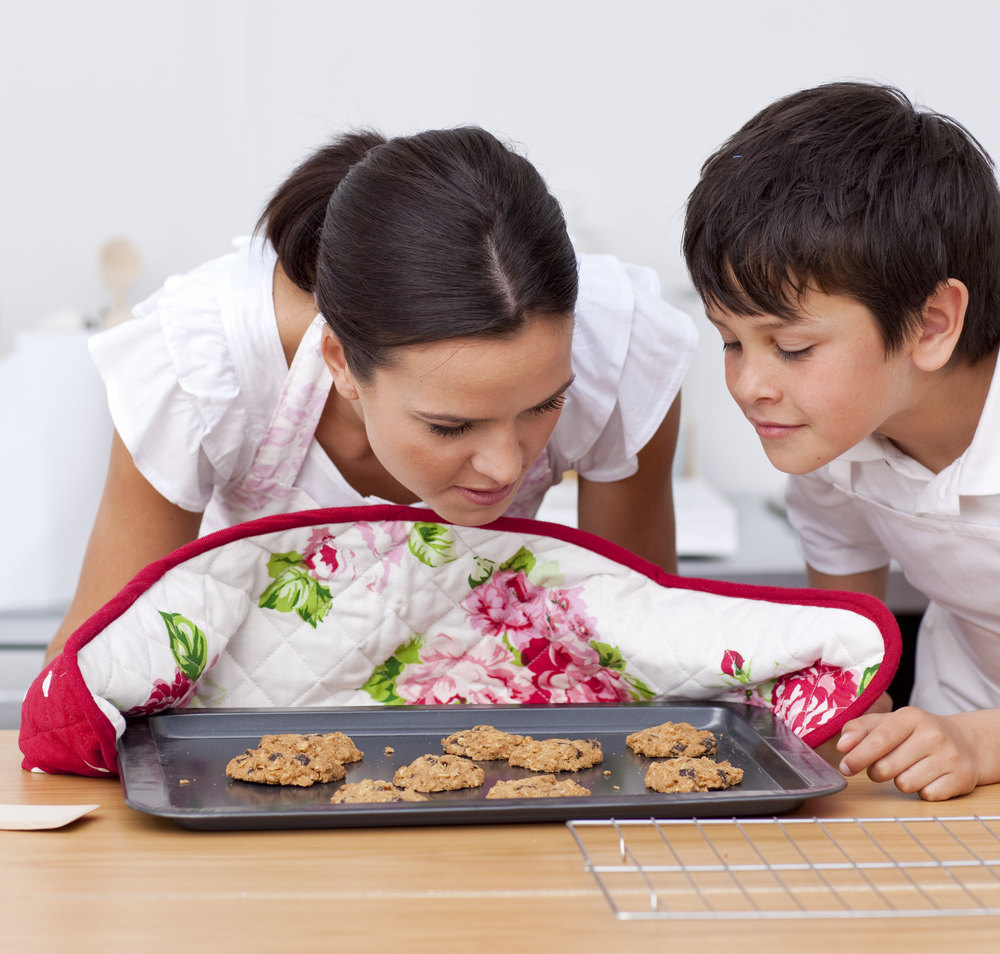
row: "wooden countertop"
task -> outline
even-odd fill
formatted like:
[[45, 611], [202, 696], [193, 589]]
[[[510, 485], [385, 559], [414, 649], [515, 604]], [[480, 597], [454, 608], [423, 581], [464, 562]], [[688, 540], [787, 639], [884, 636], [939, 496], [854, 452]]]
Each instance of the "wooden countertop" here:
[[[568, 830], [561, 824], [506, 826], [246, 832], [191, 832], [125, 807], [117, 781], [22, 772], [15, 731], [0, 734], [0, 802], [27, 804], [101, 804], [98, 810], [62, 830], [0, 833], [0, 936], [7, 951], [111, 952], [140, 950], [239, 952], [361, 949], [391, 952], [514, 952], [521, 948], [558, 952], [635, 952], [691, 949], [810, 952], [994, 952], [1000, 949], [1000, 916], [817, 921], [687, 921], [623, 922], [615, 919]], [[931, 804], [862, 778], [851, 779], [845, 792], [808, 802], [797, 814], [808, 817], [1000, 815], [1000, 785], [981, 788], [967, 797]]]

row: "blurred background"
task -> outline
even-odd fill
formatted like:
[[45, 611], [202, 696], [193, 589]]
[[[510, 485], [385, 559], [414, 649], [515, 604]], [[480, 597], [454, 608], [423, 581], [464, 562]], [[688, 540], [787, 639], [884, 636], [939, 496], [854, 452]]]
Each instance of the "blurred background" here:
[[[16, 654], [30, 671], [70, 595], [100, 492], [110, 435], [100, 383], [86, 358], [85, 336], [120, 294], [129, 306], [159, 288], [165, 278], [229, 251], [231, 238], [250, 232], [270, 192], [295, 164], [333, 133], [354, 126], [372, 126], [389, 135], [474, 122], [516, 143], [543, 173], [562, 204], [579, 247], [658, 269], [666, 298], [694, 316], [703, 337], [684, 391], [685, 429], [681, 469], [719, 492], [714, 517], [740, 520], [741, 542], [718, 548], [723, 559], [686, 565], [685, 572], [776, 582], [802, 581], [795, 542], [777, 512], [783, 483], [724, 389], [720, 343], [690, 291], [679, 251], [684, 201], [706, 156], [750, 116], [781, 94], [836, 79], [885, 81], [968, 126], [992, 154], [1000, 154], [1000, 3], [955, 0], [946, 7], [928, 0], [842, 0], [838, 3], [665, 0], [506, 0], [502, 3], [386, 0], [361, 4], [327, 0], [175, 0], [155, 2], [41, 0], [32, 4], [5, 4], [0, 44], [0, 452], [0, 637], [11, 650], [0, 658], [0, 706], [16, 707]], [[115, 280], [99, 261], [107, 241], [127, 238], [140, 257]], [[895, 609], [918, 614], [920, 602], [900, 594]]]

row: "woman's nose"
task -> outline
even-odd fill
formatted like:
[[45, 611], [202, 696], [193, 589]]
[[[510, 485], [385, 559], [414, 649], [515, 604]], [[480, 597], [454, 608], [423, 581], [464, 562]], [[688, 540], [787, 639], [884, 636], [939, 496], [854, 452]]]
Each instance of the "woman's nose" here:
[[477, 450], [472, 459], [473, 466], [477, 472], [488, 478], [498, 486], [505, 486], [517, 480], [522, 470], [522, 452], [514, 430], [505, 431], [491, 434], [488, 439]]

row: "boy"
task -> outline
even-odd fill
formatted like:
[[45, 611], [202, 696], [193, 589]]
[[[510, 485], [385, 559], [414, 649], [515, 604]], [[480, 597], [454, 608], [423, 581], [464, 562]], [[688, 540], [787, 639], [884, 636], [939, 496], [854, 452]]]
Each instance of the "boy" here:
[[693, 280], [724, 343], [727, 387], [756, 430], [772, 464], [790, 475], [785, 503], [800, 538], [812, 586], [885, 595], [891, 557], [931, 600], [919, 634], [912, 705], [892, 713], [872, 712], [846, 725], [838, 744], [845, 776], [867, 769], [870, 777], [931, 800], [945, 799], [1000, 780], [1000, 382], [993, 384], [1000, 331], [1000, 195], [989, 156], [964, 128], [944, 115], [917, 111], [898, 89], [859, 83], [836, 83], [787, 96], [760, 112], [706, 162], [687, 209], [684, 251]]

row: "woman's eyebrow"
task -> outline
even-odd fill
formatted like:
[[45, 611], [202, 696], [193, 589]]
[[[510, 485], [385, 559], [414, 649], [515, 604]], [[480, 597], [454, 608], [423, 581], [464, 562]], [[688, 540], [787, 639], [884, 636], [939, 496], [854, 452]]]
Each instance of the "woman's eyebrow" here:
[[[458, 417], [451, 415], [413, 410], [418, 416], [436, 421], [458, 424], [486, 423], [492, 419], [479, 419]], [[576, 376], [574, 373], [569, 380], [548, 397], [532, 407], [524, 410], [529, 411], [538, 410], [561, 396], [574, 382]]]

